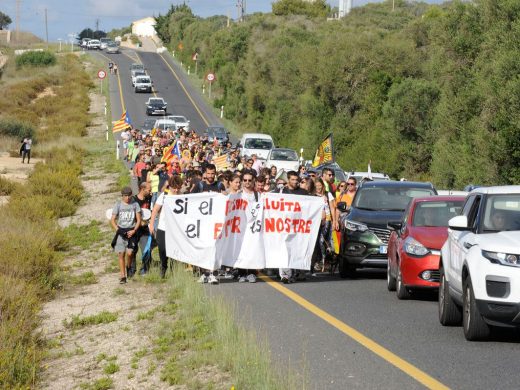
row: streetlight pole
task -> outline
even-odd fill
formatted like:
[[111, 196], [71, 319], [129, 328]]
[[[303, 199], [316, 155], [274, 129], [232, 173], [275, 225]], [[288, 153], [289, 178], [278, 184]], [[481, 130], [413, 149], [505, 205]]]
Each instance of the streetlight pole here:
[[59, 44], [59, 52], [61, 52], [62, 48], [62, 39], [60, 38], [58, 38]]

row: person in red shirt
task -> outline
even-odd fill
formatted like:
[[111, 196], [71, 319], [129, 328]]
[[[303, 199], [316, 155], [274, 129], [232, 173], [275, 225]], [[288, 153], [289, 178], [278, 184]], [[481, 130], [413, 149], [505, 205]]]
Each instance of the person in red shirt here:
[[141, 155], [140, 155], [137, 162], [134, 166], [133, 171], [133, 176], [137, 179], [138, 183], [138, 185], [139, 187], [142, 181], [141, 180], [142, 170], [145, 169], [146, 165], [146, 163], [144, 161], [144, 157]]

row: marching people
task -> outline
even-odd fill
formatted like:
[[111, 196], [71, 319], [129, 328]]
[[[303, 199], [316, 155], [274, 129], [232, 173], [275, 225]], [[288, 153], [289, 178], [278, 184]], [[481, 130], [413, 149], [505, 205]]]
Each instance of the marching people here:
[[168, 258], [166, 252], [165, 230], [166, 224], [165, 219], [161, 211], [164, 204], [165, 195], [177, 195], [181, 193], [180, 191], [183, 185], [183, 182], [179, 175], [174, 175], [168, 179], [168, 185], [158, 197], [153, 208], [148, 228], [151, 234], [155, 236], [157, 243], [161, 265], [161, 269], [160, 273], [162, 278], [165, 278], [168, 264]]
[[132, 266], [134, 256], [137, 246], [137, 233], [141, 223], [141, 210], [139, 204], [131, 201], [132, 191], [130, 187], [124, 187], [121, 192], [121, 201], [117, 202], [112, 211], [111, 225], [116, 232], [111, 244], [114, 251], [118, 254], [118, 258], [120, 271], [120, 283], [124, 285], [127, 281], [127, 277], [133, 276], [129, 272]]
[[326, 254], [331, 251], [333, 247], [332, 238], [332, 229], [336, 224], [335, 218], [336, 218], [334, 197], [330, 192], [326, 191], [324, 182], [320, 177], [315, 180], [316, 195], [322, 198], [323, 202], [322, 218], [320, 228], [318, 241], [319, 241], [321, 253], [321, 267], [320, 264], [311, 264], [311, 274], [315, 277], [315, 272], [321, 268], [321, 271], [324, 270]]
[[[150, 183], [144, 182], [139, 185], [139, 193], [133, 197], [132, 201], [138, 203], [141, 209], [142, 216], [137, 238], [142, 257], [142, 265], [140, 271], [140, 275], [146, 274], [149, 270], [152, 259], [151, 253], [152, 245], [150, 231], [148, 227], [148, 220], [144, 216], [145, 210], [151, 214], [151, 188]], [[135, 274], [136, 270], [136, 262], [135, 260], [130, 268], [131, 277]]]

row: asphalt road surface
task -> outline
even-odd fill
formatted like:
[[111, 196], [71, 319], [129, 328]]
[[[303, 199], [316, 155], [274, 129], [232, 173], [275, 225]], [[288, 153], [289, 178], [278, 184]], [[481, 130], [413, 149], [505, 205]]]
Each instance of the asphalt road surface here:
[[[385, 272], [380, 270], [359, 271], [357, 279], [342, 280], [337, 276], [322, 274], [313, 279], [285, 286], [266, 277], [255, 284], [230, 282], [223, 280], [219, 286], [207, 286], [208, 293], [223, 296], [236, 304], [238, 319], [255, 328], [260, 338], [267, 341], [277, 365], [283, 369], [289, 366], [307, 380], [311, 389], [410, 389], [421, 388], [488, 389], [520, 389], [520, 336], [518, 332], [499, 329], [488, 342], [466, 342], [461, 327], [443, 327], [438, 323], [436, 293], [415, 294], [412, 300], [400, 301], [386, 289]], [[186, 116], [194, 129], [200, 131], [210, 124], [219, 124], [218, 119], [204, 103], [199, 92], [188, 84], [184, 75], [167, 54], [139, 53], [124, 49], [124, 53], [112, 56], [119, 65], [119, 78], [110, 74], [110, 93], [114, 120], [119, 119], [124, 105], [137, 127], [146, 117], [144, 103], [151, 94], [135, 94], [131, 86], [129, 69], [130, 63], [142, 61], [154, 81], [157, 96], [164, 97], [168, 104], [169, 112]]]

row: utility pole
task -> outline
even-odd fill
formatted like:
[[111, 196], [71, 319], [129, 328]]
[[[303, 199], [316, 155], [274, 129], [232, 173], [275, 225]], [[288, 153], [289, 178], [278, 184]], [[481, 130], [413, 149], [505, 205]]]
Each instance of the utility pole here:
[[20, 18], [20, 10], [21, 0], [16, 0], [16, 38], [17, 44], [19, 41], [19, 36]]
[[96, 30], [94, 31], [99, 31], [99, 19], [96, 19]]
[[47, 12], [47, 8], [45, 8], [45, 22], [46, 38], [46, 42], [48, 46], [48, 23]]

